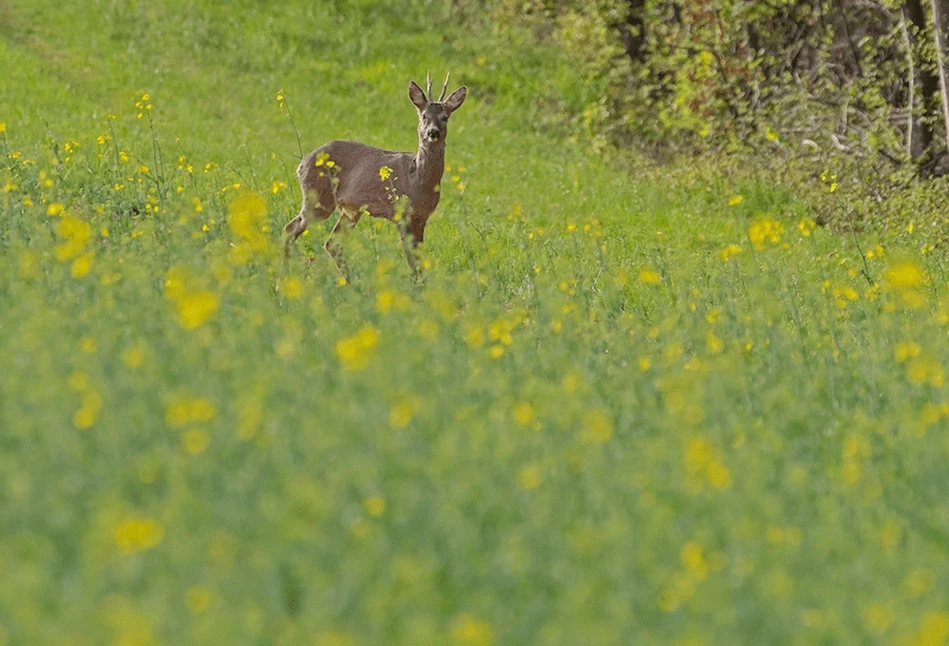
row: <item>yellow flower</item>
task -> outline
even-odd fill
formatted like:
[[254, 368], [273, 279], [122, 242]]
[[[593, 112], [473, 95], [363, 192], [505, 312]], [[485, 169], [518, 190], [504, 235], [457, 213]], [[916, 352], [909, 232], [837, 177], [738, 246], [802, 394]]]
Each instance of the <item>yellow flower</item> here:
[[[798, 224], [798, 228], [800, 233], [803, 237], [809, 237], [816, 226], [816, 222], [812, 219], [808, 217], [805, 217], [800, 220]], [[873, 257], [871, 255], [867, 257]]]
[[522, 468], [518, 473], [517, 478], [517, 483], [520, 488], [526, 491], [531, 491], [539, 487], [543, 480], [540, 468], [536, 465], [531, 464]]
[[85, 253], [74, 260], [71, 267], [71, 277], [78, 279], [87, 275], [91, 269], [94, 257], [92, 253]]
[[207, 432], [202, 429], [189, 429], [182, 437], [182, 449], [189, 455], [197, 455], [203, 453], [208, 447], [210, 443], [210, 437]]
[[165, 412], [165, 422], [172, 427], [182, 427], [192, 423], [211, 421], [216, 415], [217, 411], [213, 402], [208, 398], [183, 399], [178, 398], [171, 401], [167, 406]]
[[710, 354], [718, 354], [722, 352], [724, 348], [724, 343], [721, 338], [714, 334], [713, 332], [709, 331], [706, 335], [706, 341], [707, 349]]
[[140, 553], [151, 549], [160, 544], [164, 536], [164, 528], [160, 523], [152, 519], [134, 519], [130, 518], [123, 521], [115, 528], [114, 539], [117, 545], [123, 553], [128, 554]]
[[67, 380], [67, 384], [70, 389], [76, 392], [81, 392], [89, 387], [89, 379], [87, 374], [80, 371], [76, 371], [71, 374]]
[[914, 358], [920, 355], [921, 351], [920, 345], [914, 342], [899, 342], [894, 349], [894, 357], [896, 361], [901, 363], [910, 358]]
[[451, 628], [451, 636], [454, 642], [466, 646], [492, 646], [494, 642], [494, 632], [492, 626], [488, 623], [475, 617], [467, 612], [458, 616], [452, 621]]
[[764, 218], [753, 223], [749, 229], [749, 238], [756, 249], [760, 250], [765, 248], [768, 244], [775, 245], [780, 243], [784, 228], [782, 224], [776, 220], [769, 218]]
[[907, 378], [913, 385], [923, 385], [928, 383], [934, 387], [941, 387], [945, 382], [944, 372], [940, 364], [931, 358], [925, 358], [919, 357], [914, 359], [907, 364]]
[[479, 327], [470, 327], [465, 334], [465, 341], [470, 347], [475, 348], [483, 346], [486, 340], [483, 329]]
[[708, 572], [708, 565], [704, 556], [702, 548], [700, 544], [694, 541], [688, 541], [682, 548], [680, 552], [680, 559], [686, 571], [696, 580], [701, 581], [707, 578]]
[[397, 429], [406, 428], [409, 424], [414, 416], [414, 407], [408, 402], [400, 402], [391, 408], [389, 418], [390, 427]]
[[135, 368], [139, 367], [143, 364], [145, 356], [144, 351], [141, 346], [135, 345], [137, 346], [132, 346], [123, 351], [122, 358], [123, 363], [129, 368]]
[[367, 498], [364, 504], [367, 513], [371, 516], [377, 518], [381, 517], [385, 513], [387, 506], [385, 499], [379, 496]]
[[931, 611], [926, 614], [924, 618], [923, 625], [919, 632], [916, 643], [928, 645], [936, 645], [945, 644], [949, 636], [949, 613], [942, 611]]
[[905, 261], [891, 265], [884, 271], [883, 278], [887, 287], [898, 290], [918, 287], [922, 285], [924, 280], [923, 270], [915, 263], [911, 261]]
[[745, 198], [741, 195], [736, 195], [729, 198], [728, 203], [729, 206], [736, 206], [742, 203]]
[[527, 426], [531, 425], [535, 418], [533, 407], [529, 403], [521, 402], [514, 406], [512, 414], [515, 421], [522, 426]]
[[267, 205], [263, 198], [253, 193], [244, 193], [229, 204], [227, 222], [230, 230], [238, 239], [231, 252], [231, 259], [236, 264], [244, 264], [254, 257], [267, 251], [270, 245], [269, 234], [269, 224], [267, 220]]
[[93, 238], [93, 229], [88, 223], [64, 212], [56, 228], [59, 236], [64, 239], [63, 243], [56, 246], [54, 250], [55, 257], [61, 262], [67, 262], [74, 259], [83, 254], [88, 244]]
[[719, 489], [725, 489], [730, 488], [732, 481], [731, 473], [727, 466], [716, 460], [709, 462], [706, 468], [706, 476], [711, 485]]
[[583, 427], [579, 438], [586, 443], [597, 444], [605, 444], [609, 442], [613, 435], [613, 425], [612, 421], [607, 413], [600, 409], [594, 409], [586, 412], [583, 417]]
[[381, 180], [384, 181], [390, 178], [393, 169], [387, 166], [382, 166], [379, 170], [379, 175]]
[[52, 216], [58, 216], [63, 213], [65, 206], [61, 203], [50, 203], [47, 208], [47, 215]]
[[639, 281], [645, 284], [652, 285], [658, 285], [661, 281], [661, 276], [656, 270], [647, 267], [642, 269], [639, 274]]
[[303, 293], [303, 282], [297, 278], [293, 277], [281, 282], [281, 292], [289, 299], [299, 299]]
[[185, 329], [195, 329], [214, 316], [218, 311], [220, 304], [220, 296], [214, 292], [205, 290], [193, 293], [187, 293], [177, 299], [177, 308], [180, 325]]
[[368, 365], [372, 349], [378, 344], [379, 336], [378, 330], [372, 324], [367, 324], [354, 335], [338, 341], [335, 348], [336, 354], [344, 369], [354, 371], [364, 370]]
[[7, 124], [4, 122], [0, 122], [0, 134], [6, 133], [7, 129]]
[[102, 401], [101, 396], [96, 392], [91, 390], [87, 390], [82, 393], [81, 399], [82, 403], [80, 408], [76, 411], [73, 417], [73, 422], [77, 429], [86, 429], [91, 427], [95, 422], [102, 407]]
[[213, 595], [209, 589], [200, 585], [194, 585], [186, 589], [185, 596], [185, 600], [186, 606], [189, 612], [194, 615], [201, 614], [207, 611], [211, 604]]

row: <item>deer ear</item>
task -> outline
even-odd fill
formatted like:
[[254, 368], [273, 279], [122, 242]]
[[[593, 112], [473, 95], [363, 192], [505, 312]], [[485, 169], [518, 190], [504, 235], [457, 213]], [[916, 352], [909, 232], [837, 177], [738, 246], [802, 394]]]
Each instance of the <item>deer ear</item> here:
[[423, 111], [428, 103], [428, 100], [423, 91], [414, 81], [410, 81], [408, 89], [408, 95], [413, 104], [416, 106], [419, 111]]
[[445, 108], [451, 113], [458, 109], [462, 105], [466, 98], [467, 90], [465, 86], [462, 86], [451, 94], [444, 103]]

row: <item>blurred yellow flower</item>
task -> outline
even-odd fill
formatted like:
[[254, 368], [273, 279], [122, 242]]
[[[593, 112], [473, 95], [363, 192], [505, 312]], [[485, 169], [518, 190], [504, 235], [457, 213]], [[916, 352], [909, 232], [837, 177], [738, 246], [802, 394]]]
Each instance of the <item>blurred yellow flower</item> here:
[[922, 285], [924, 280], [924, 276], [923, 271], [917, 263], [910, 261], [905, 261], [890, 265], [883, 273], [883, 278], [886, 286], [890, 288], [899, 290], [918, 287]]
[[354, 371], [363, 370], [368, 366], [372, 351], [378, 343], [380, 333], [372, 324], [367, 324], [354, 335], [344, 338], [337, 342], [335, 349], [336, 355], [344, 369]]
[[735, 206], [739, 205], [743, 202], [744, 198], [742, 195], [736, 195], [729, 198], [728, 203], [729, 206]]
[[65, 241], [54, 248], [54, 256], [61, 262], [67, 262], [76, 258], [84, 252], [94, 235], [92, 227], [86, 222], [67, 213], [63, 212], [56, 228], [58, 235]]
[[179, 322], [182, 327], [189, 330], [197, 328], [215, 315], [218, 311], [220, 304], [220, 298], [217, 293], [207, 290], [191, 293], [187, 293], [176, 300]]
[[640, 282], [649, 285], [658, 285], [661, 281], [661, 275], [655, 270], [647, 267], [640, 270], [638, 278]]
[[77, 279], [85, 277], [91, 269], [94, 257], [92, 253], [84, 253], [74, 260], [71, 266], [71, 276]]
[[181, 445], [183, 451], [189, 455], [197, 455], [202, 453], [209, 447], [210, 441], [210, 436], [205, 430], [198, 428], [187, 430], [182, 437]]
[[76, 428], [81, 429], [87, 429], [93, 426], [102, 408], [102, 398], [96, 391], [90, 390], [85, 390], [81, 396], [81, 407], [74, 413], [73, 422]]
[[166, 406], [164, 418], [167, 425], [177, 428], [194, 423], [211, 421], [216, 416], [217, 412], [215, 405], [209, 398], [204, 397], [195, 399], [181, 398], [174, 399]]
[[520, 402], [514, 406], [512, 413], [514, 420], [519, 424], [525, 426], [531, 425], [535, 418], [533, 406], [526, 402]]
[[463, 613], [455, 618], [451, 623], [451, 636], [454, 643], [466, 646], [492, 646], [494, 643], [494, 632], [492, 626], [488, 623], [468, 613]]
[[769, 218], [763, 218], [753, 222], [749, 229], [749, 238], [756, 250], [761, 250], [765, 248], [769, 245], [775, 245], [780, 243], [784, 230], [784, 226], [776, 220]]
[[601, 409], [594, 409], [586, 412], [583, 417], [582, 424], [582, 430], [580, 434], [580, 439], [584, 442], [592, 444], [606, 444], [611, 440], [614, 432], [613, 423], [607, 412]]
[[413, 405], [408, 402], [401, 402], [390, 408], [389, 422], [391, 427], [397, 429], [406, 428], [409, 424], [414, 416], [415, 410]]
[[207, 611], [210, 607], [213, 596], [211, 590], [204, 586], [198, 585], [194, 585], [187, 588], [185, 595], [185, 604], [189, 612], [194, 615], [201, 614]]
[[304, 286], [303, 281], [298, 278], [292, 277], [281, 282], [281, 292], [286, 298], [294, 300], [300, 298], [303, 294], [303, 288]]
[[367, 514], [373, 517], [378, 518], [382, 516], [386, 512], [387, 504], [384, 498], [380, 496], [374, 496], [367, 499], [364, 504]]
[[136, 518], [130, 518], [123, 521], [115, 528], [114, 537], [115, 542], [122, 552], [126, 554], [131, 554], [143, 552], [152, 549], [161, 543], [165, 533], [162, 525], [158, 522], [149, 518], [140, 519]]
[[248, 192], [240, 195], [229, 204], [227, 222], [230, 230], [238, 239], [231, 249], [231, 260], [236, 264], [245, 264], [254, 258], [265, 254], [271, 250], [269, 235], [269, 223], [267, 219], [267, 206], [265, 200], [257, 194]]
[[483, 346], [486, 340], [484, 332], [482, 328], [475, 326], [470, 326], [465, 334], [465, 341], [470, 347], [475, 348]]
[[694, 541], [688, 541], [682, 548], [680, 552], [680, 559], [686, 571], [694, 578], [699, 581], [705, 580], [708, 575], [708, 566], [701, 545]]
[[124, 350], [122, 354], [122, 361], [127, 367], [133, 369], [139, 367], [144, 363], [145, 355], [143, 348], [139, 345], [134, 345]]
[[914, 342], [899, 342], [894, 349], [894, 357], [896, 361], [901, 363], [907, 360], [907, 359], [916, 357], [920, 355], [921, 351], [920, 345]]
[[519, 488], [526, 491], [533, 491], [541, 485], [543, 480], [541, 470], [537, 465], [531, 464], [520, 469], [517, 475], [517, 483]]

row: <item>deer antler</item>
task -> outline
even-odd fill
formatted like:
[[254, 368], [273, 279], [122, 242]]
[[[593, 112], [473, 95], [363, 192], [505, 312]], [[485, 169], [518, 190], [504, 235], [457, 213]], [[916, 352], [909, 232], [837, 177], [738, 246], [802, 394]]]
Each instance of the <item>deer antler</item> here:
[[432, 92], [432, 85], [431, 74], [430, 69], [427, 73], [426, 82], [426, 95], [429, 101], [431, 100]]
[[441, 94], [437, 102], [442, 102], [444, 99], [448, 88], [450, 76], [450, 71], [446, 77], [442, 90]]

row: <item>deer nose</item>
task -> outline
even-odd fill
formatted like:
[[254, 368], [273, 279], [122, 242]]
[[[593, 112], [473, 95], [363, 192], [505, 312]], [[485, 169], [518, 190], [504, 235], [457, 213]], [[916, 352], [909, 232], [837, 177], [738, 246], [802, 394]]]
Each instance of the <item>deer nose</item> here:
[[441, 134], [439, 130], [435, 129], [431, 129], [427, 132], [427, 136], [432, 140], [436, 140], [440, 138]]

